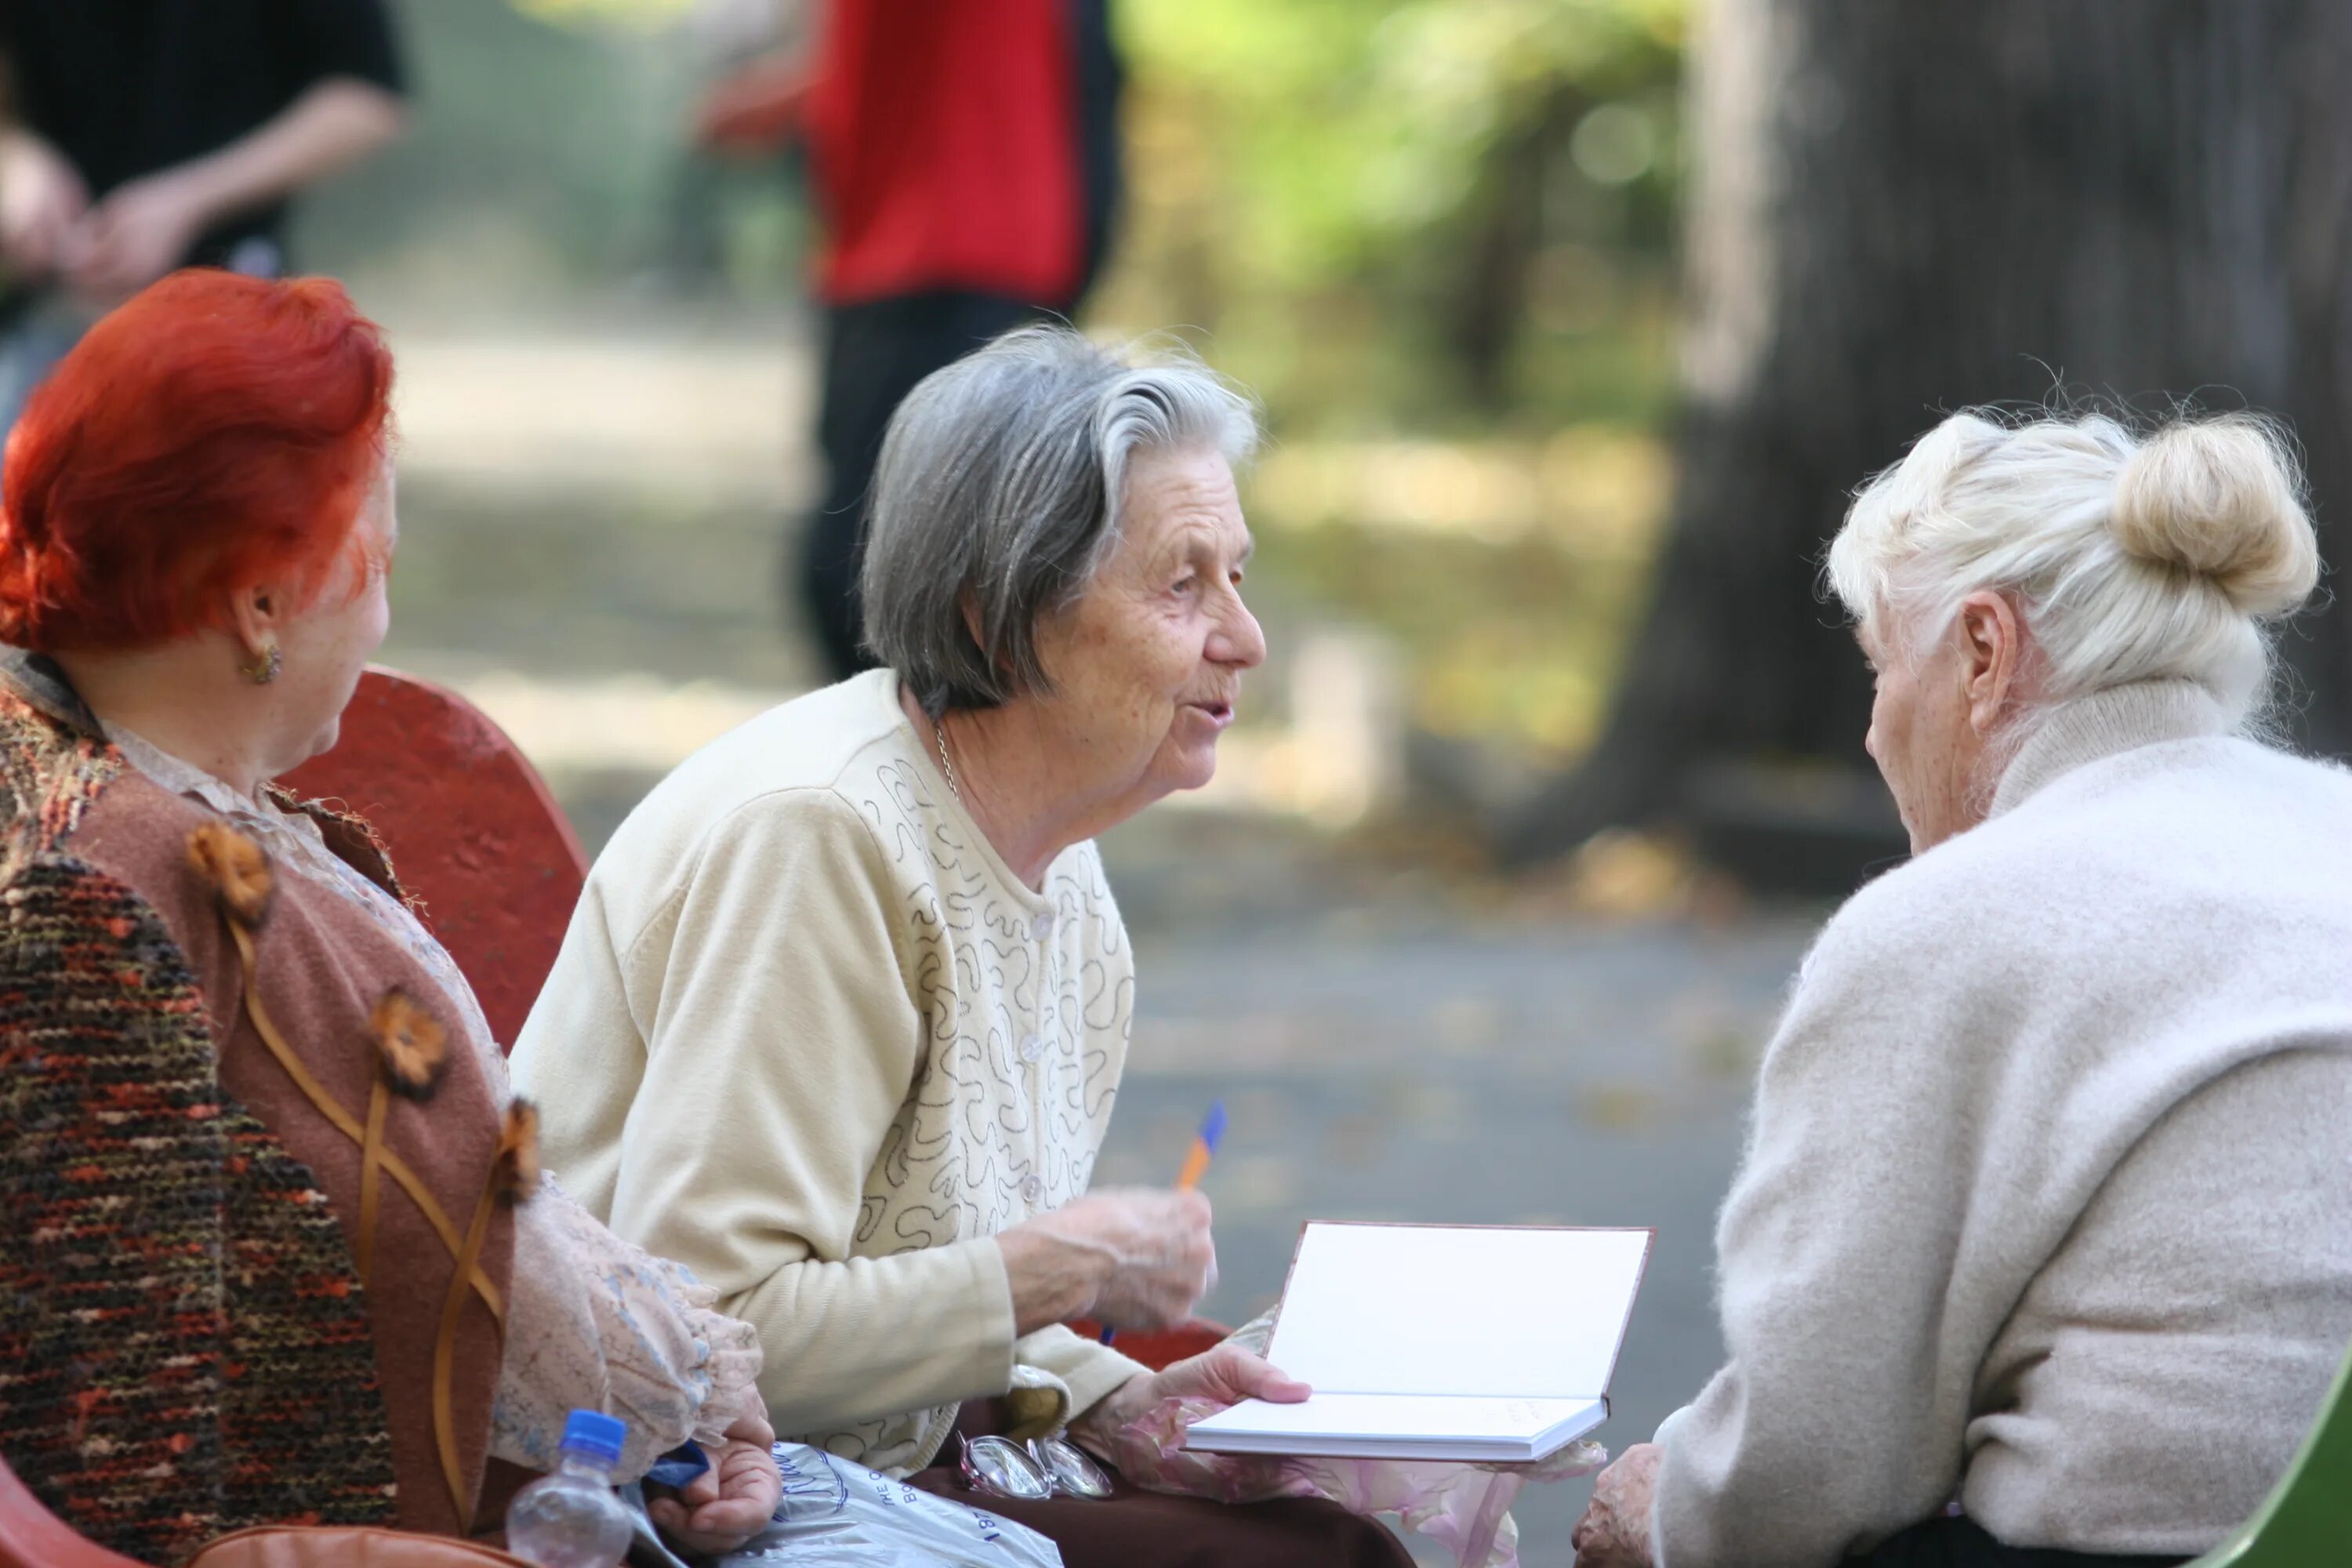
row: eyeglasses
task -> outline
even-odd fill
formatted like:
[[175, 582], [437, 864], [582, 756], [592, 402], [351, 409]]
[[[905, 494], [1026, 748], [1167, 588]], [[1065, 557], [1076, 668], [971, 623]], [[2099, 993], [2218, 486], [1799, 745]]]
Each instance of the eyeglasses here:
[[1003, 1436], [986, 1436], [978, 1438], [961, 1437], [961, 1472], [970, 1489], [992, 1497], [1014, 1500], [1044, 1500], [1059, 1494], [1083, 1500], [1108, 1500], [1114, 1493], [1108, 1475], [1077, 1447], [1060, 1437], [1032, 1438], [1024, 1445]]

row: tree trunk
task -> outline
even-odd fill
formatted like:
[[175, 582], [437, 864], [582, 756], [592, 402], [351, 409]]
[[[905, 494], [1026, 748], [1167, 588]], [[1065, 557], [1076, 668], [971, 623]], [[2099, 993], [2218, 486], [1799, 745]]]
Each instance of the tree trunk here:
[[[2330, 521], [2352, 502], [2352, 282], [2346, 228], [2352, 200], [2352, 8], [2324, 0], [1714, 0], [1693, 66], [1693, 134], [1698, 163], [1689, 217], [1678, 489], [1651, 606], [1600, 744], [1507, 828], [1506, 849], [1524, 859], [1560, 851], [1610, 824], [1706, 816], [1726, 799], [1725, 772], [1796, 762], [1830, 783], [1801, 798], [1841, 804], [1881, 796], [1855, 789], [1870, 689], [1840, 614], [1817, 595], [1819, 557], [1853, 489], [1948, 411], [1977, 404], [2106, 403], [2157, 413], [2185, 397], [2208, 409], [2250, 406], [2285, 416], [2306, 448], [2324, 548], [2336, 560], [2347, 532]], [[2342, 609], [2308, 615], [2285, 639], [2301, 741], [2335, 752], [2352, 743], [2352, 641]], [[1857, 842], [1885, 848], [1885, 815], [1853, 826]]]

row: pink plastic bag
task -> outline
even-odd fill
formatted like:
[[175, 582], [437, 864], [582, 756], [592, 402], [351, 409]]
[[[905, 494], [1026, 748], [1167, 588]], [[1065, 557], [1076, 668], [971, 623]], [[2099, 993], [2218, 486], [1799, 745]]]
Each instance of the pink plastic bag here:
[[1323, 1497], [1358, 1514], [1395, 1514], [1407, 1532], [1423, 1535], [1451, 1551], [1459, 1568], [1518, 1568], [1517, 1530], [1507, 1510], [1526, 1482], [1557, 1480], [1591, 1473], [1607, 1464], [1607, 1451], [1591, 1441], [1576, 1441], [1541, 1461], [1518, 1465], [1210, 1454], [1183, 1447], [1185, 1427], [1223, 1406], [1206, 1399], [1164, 1400], [1119, 1431], [1111, 1458], [1128, 1480], [1149, 1490], [1210, 1498], [1230, 1504], [1293, 1497]]

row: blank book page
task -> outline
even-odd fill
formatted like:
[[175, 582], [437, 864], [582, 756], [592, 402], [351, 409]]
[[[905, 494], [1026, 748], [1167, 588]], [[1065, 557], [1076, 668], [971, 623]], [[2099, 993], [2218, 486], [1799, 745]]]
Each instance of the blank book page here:
[[1304, 1230], [1269, 1350], [1269, 1361], [1319, 1392], [1537, 1398], [1598, 1398], [1606, 1389], [1652, 1240], [1648, 1230], [1439, 1226], [1312, 1223]]

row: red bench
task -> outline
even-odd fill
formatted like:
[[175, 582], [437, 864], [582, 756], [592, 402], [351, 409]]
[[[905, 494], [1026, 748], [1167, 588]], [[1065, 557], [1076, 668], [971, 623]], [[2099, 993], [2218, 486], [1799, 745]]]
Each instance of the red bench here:
[[587, 860], [567, 820], [537, 771], [512, 741], [473, 704], [444, 688], [389, 669], [367, 670], [344, 715], [339, 744], [281, 781], [304, 796], [339, 804], [368, 819], [386, 842], [402, 883], [424, 904], [425, 921], [471, 984], [495, 1037], [509, 1050], [551, 966], [585, 879]]

